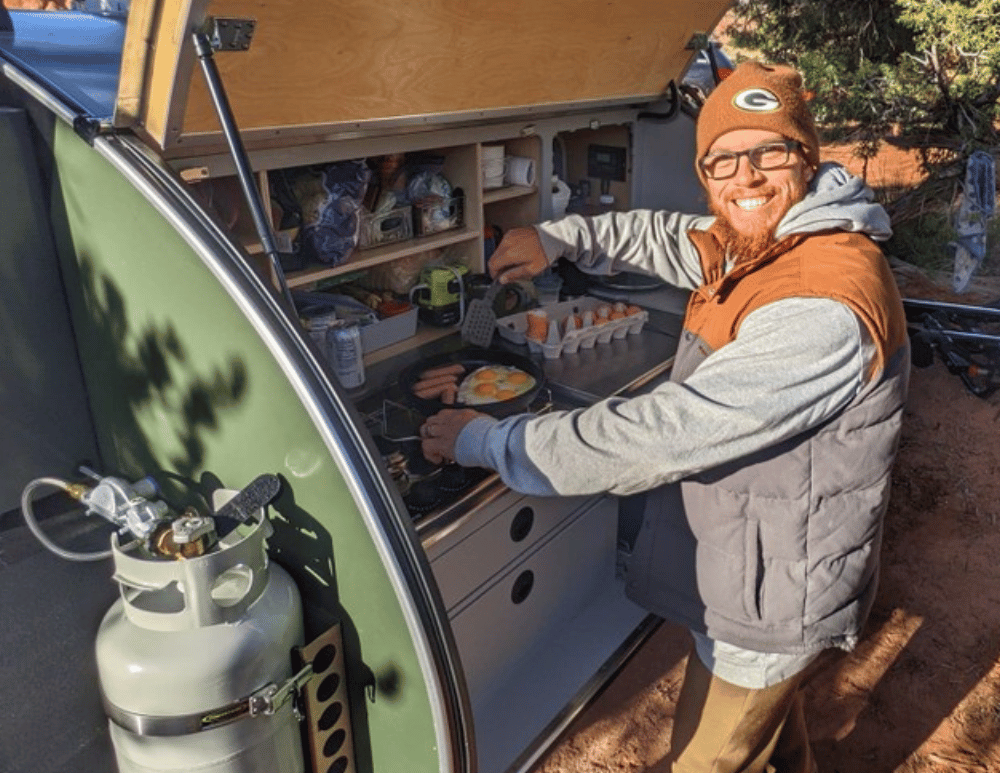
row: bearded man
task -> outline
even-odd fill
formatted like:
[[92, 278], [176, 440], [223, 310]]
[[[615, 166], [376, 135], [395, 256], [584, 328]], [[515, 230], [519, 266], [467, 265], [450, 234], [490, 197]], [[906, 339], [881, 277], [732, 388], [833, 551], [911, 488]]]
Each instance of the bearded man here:
[[538, 495], [618, 494], [625, 507], [642, 511], [642, 525], [627, 563], [626, 593], [645, 609], [690, 628], [694, 641], [673, 723], [670, 758], [672, 771], [811, 773], [815, 766], [806, 733], [801, 687], [804, 671], [823, 650], [856, 646], [876, 591], [880, 542], [909, 375], [909, 349], [901, 299], [877, 241], [891, 236], [888, 217], [865, 185], [837, 165], [820, 163], [818, 138], [798, 73], [787, 67], [744, 63], [707, 98], [697, 122], [697, 166], [713, 216], [645, 211], [576, 216], [508, 232], [489, 265], [505, 282], [536, 275], [562, 256], [590, 272], [641, 271], [692, 290], [670, 380], [642, 396], [608, 399], [586, 409], [496, 420], [469, 410], [448, 410], [429, 418], [422, 428], [425, 456], [495, 469], [512, 489]]

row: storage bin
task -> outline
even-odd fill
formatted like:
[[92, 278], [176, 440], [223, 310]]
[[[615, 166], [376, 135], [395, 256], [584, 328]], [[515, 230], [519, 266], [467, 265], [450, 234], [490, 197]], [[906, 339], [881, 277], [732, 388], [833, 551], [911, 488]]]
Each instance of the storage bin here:
[[410, 206], [403, 206], [380, 213], [366, 213], [362, 216], [359, 237], [359, 249], [366, 249], [413, 238], [413, 221], [412, 210]]
[[414, 235], [423, 236], [462, 227], [464, 223], [464, 196], [457, 194], [449, 198], [430, 196], [413, 202], [413, 225]]
[[393, 344], [415, 335], [418, 315], [418, 310], [415, 306], [402, 313], [364, 325], [360, 329], [363, 353], [369, 353]]

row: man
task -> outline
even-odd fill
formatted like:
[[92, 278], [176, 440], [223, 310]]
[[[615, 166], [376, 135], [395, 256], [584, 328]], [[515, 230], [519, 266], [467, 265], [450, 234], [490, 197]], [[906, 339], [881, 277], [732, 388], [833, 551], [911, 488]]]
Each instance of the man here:
[[511, 488], [534, 494], [639, 494], [622, 501], [643, 511], [643, 524], [628, 562], [626, 591], [637, 604], [691, 629], [695, 641], [675, 715], [671, 747], [672, 771], [811, 773], [815, 766], [807, 739], [800, 688], [803, 672], [823, 649], [854, 647], [875, 595], [881, 531], [907, 387], [909, 351], [901, 302], [886, 261], [875, 242], [891, 235], [887, 216], [864, 184], [837, 165], [820, 164], [817, 132], [803, 97], [800, 76], [790, 68], [746, 63], [715, 89], [702, 108], [696, 131], [697, 167], [715, 217], [642, 211], [575, 217], [509, 232], [491, 261], [491, 270], [508, 281], [536, 274], [562, 256], [590, 272], [641, 271], [693, 290], [670, 382], [641, 397], [608, 399], [588, 409], [498, 421], [469, 410], [442, 411], [422, 426], [426, 456], [496, 469]]

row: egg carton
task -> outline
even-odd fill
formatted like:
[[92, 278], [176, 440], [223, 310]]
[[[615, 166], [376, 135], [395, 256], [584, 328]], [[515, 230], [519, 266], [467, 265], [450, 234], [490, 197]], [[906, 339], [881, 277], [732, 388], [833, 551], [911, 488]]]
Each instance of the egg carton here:
[[[636, 306], [629, 306], [621, 302], [613, 303], [587, 296], [573, 300], [543, 305], [535, 309], [499, 318], [496, 323], [497, 329], [502, 338], [515, 344], [528, 346], [533, 353], [541, 353], [547, 359], [556, 359], [565, 354], [572, 354], [581, 349], [589, 349], [632, 334], [638, 334], [648, 320], [648, 312]], [[540, 317], [542, 312], [544, 316], [544, 336], [529, 334], [529, 327], [540, 333], [537, 321], [529, 323], [529, 316]]]

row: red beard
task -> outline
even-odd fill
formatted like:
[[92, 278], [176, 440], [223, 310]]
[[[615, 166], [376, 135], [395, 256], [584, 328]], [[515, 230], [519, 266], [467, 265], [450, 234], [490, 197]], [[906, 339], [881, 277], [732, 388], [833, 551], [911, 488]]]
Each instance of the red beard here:
[[768, 250], [775, 242], [773, 230], [766, 227], [748, 234], [737, 231], [719, 207], [713, 200], [710, 204], [710, 209], [717, 218], [715, 229], [721, 242], [726, 249], [727, 255], [737, 262], [754, 259]]

